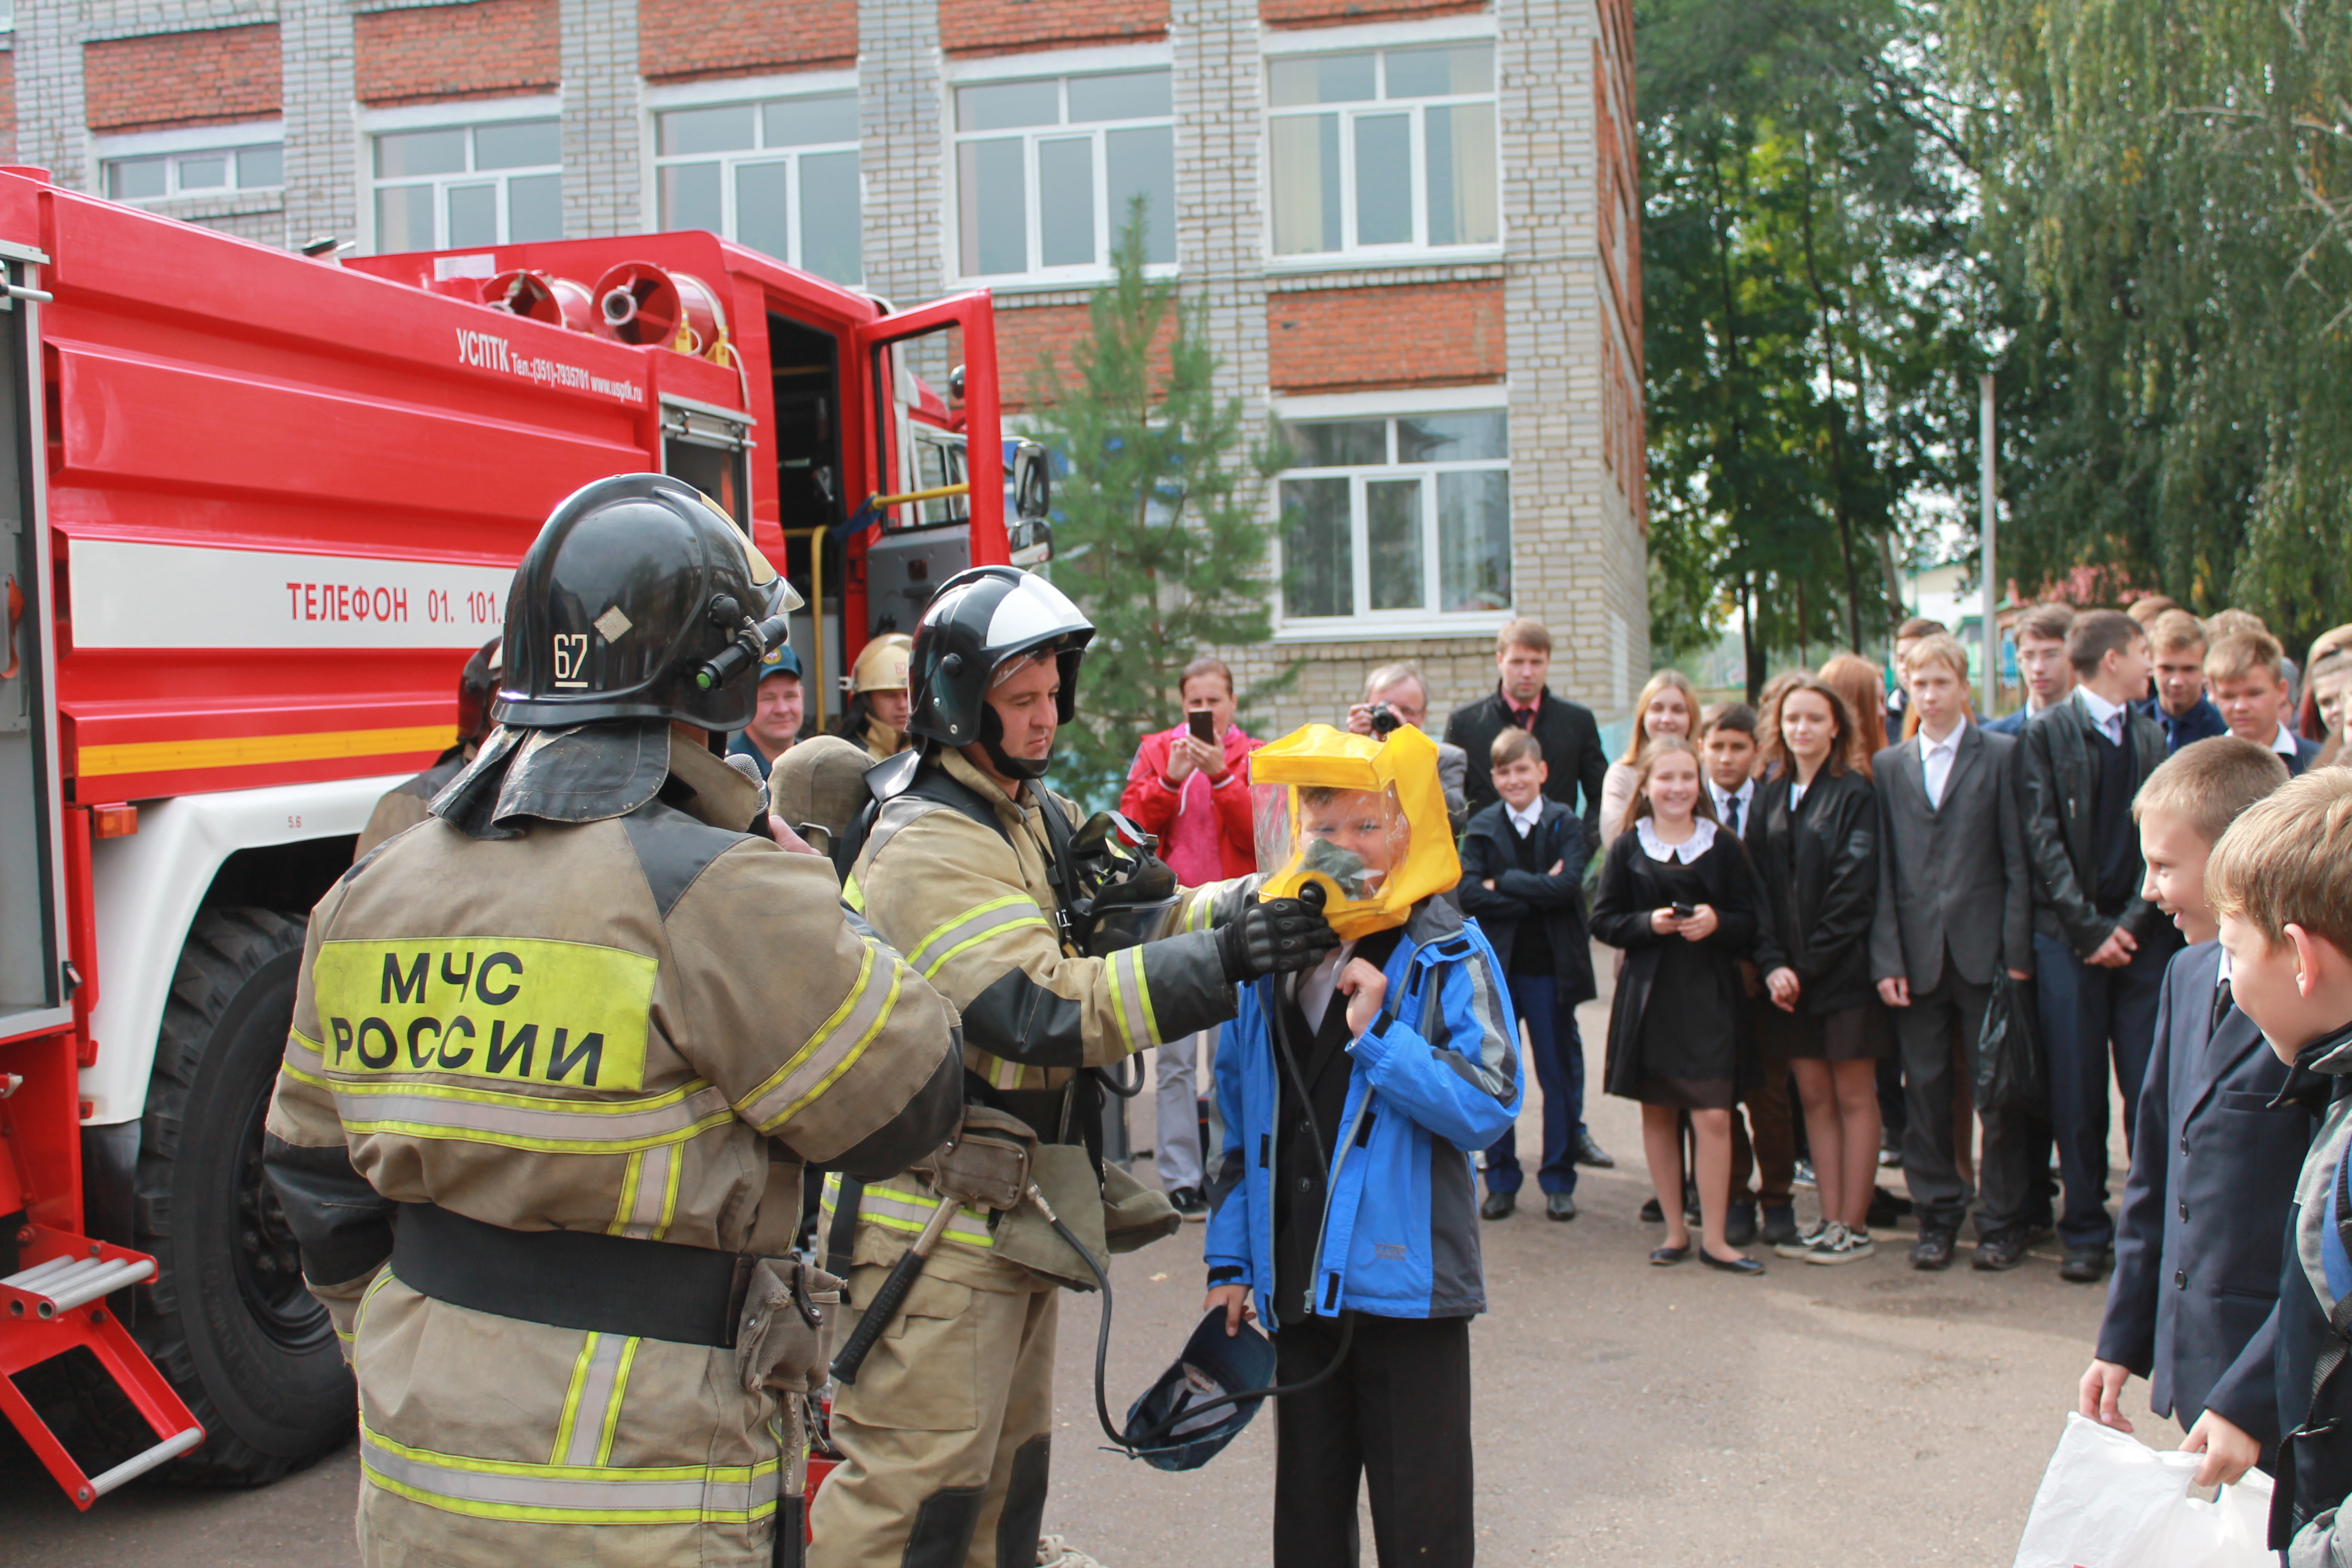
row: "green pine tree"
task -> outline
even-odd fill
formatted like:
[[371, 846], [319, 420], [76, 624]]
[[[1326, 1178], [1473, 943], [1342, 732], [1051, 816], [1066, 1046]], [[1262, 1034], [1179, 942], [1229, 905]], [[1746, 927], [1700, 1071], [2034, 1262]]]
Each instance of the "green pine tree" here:
[[1199, 308], [1181, 304], [1175, 282], [1145, 278], [1145, 219], [1139, 197], [1123, 227], [1115, 255], [1116, 279], [1092, 297], [1089, 332], [1071, 351], [1075, 382], [1066, 382], [1049, 358], [1040, 363], [1030, 398], [1037, 413], [1028, 433], [1059, 455], [1067, 466], [1055, 475], [1054, 578], [1097, 626], [1079, 684], [1078, 722], [1059, 742], [1055, 786], [1090, 805], [1114, 805], [1141, 735], [1177, 721], [1181, 669], [1201, 652], [1259, 645], [1269, 638], [1271, 584], [1265, 571], [1270, 529], [1261, 508], [1265, 482], [1280, 465], [1279, 451], [1248, 451], [1240, 400], [1215, 395], [1216, 365]]

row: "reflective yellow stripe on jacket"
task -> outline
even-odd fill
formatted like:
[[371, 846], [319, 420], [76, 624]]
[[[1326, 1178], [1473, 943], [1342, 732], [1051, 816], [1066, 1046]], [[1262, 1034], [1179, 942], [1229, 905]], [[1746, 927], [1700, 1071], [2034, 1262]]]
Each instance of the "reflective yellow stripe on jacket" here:
[[970, 909], [930, 932], [908, 957], [908, 963], [929, 981], [953, 958], [1003, 931], [1029, 927], [1052, 928], [1036, 903], [1024, 894], [1010, 894]]
[[681, 1466], [636, 1468], [599, 1464], [528, 1464], [452, 1456], [402, 1445], [376, 1434], [362, 1422], [360, 1431], [364, 1481], [422, 1505], [478, 1518], [524, 1522], [610, 1525], [748, 1522], [772, 1514], [780, 1489], [780, 1464], [773, 1459], [755, 1466]]
[[[861, 1222], [869, 1222], [912, 1236], [923, 1230], [941, 1201], [912, 1186], [873, 1184], [863, 1187], [856, 1214]], [[949, 1223], [942, 1238], [982, 1249], [992, 1248], [993, 1239], [985, 1211], [963, 1205]], [[817, 1233], [822, 1237], [829, 1231], [839, 1200], [841, 1175], [833, 1172], [825, 1177]]]

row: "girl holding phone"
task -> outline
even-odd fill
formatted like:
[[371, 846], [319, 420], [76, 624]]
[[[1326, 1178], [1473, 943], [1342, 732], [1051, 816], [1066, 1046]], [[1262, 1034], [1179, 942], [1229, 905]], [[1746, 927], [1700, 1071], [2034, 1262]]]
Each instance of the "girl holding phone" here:
[[1627, 954], [1615, 990], [1603, 1080], [1609, 1093], [1641, 1101], [1645, 1155], [1667, 1227], [1667, 1241], [1651, 1253], [1652, 1263], [1664, 1267], [1685, 1260], [1693, 1247], [1683, 1209], [1684, 1173], [1678, 1121], [1687, 1111], [1692, 1127], [1701, 1215], [1700, 1258], [1707, 1267], [1739, 1275], [1761, 1274], [1764, 1266], [1727, 1245], [1725, 1236], [1732, 1153], [1730, 1115], [1744, 1076], [1751, 1076], [1738, 963], [1750, 949], [1758, 929], [1758, 898], [1739, 838], [1719, 827], [1703, 782], [1701, 757], [1689, 741], [1676, 737], [1653, 742], [1637, 765], [1632, 797], [1606, 857], [1591, 924], [1595, 936]]

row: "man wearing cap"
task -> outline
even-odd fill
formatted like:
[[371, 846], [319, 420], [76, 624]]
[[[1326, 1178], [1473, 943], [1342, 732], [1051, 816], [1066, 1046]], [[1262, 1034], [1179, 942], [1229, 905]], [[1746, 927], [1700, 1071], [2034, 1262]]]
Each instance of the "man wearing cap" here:
[[797, 652], [789, 646], [780, 646], [767, 652], [762, 660], [758, 686], [758, 707], [752, 718], [731, 740], [728, 754], [748, 756], [757, 762], [763, 775], [771, 771], [775, 762], [794, 744], [803, 722], [805, 697]]

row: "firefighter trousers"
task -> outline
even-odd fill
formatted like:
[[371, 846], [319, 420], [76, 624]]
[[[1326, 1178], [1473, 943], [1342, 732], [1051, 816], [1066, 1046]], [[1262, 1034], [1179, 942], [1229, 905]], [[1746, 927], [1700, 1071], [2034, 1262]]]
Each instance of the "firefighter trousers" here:
[[[908, 1294], [898, 1320], [877, 1340], [854, 1384], [837, 1390], [830, 1432], [845, 1460], [824, 1482], [814, 1503], [810, 1568], [1034, 1568], [1049, 1478], [1055, 1344], [1060, 1291], [1026, 1269], [993, 1259], [935, 1257]], [[886, 1266], [861, 1263], [850, 1274], [852, 1301], [869, 1301], [888, 1273]], [[845, 1315], [835, 1343], [854, 1333], [856, 1319]]]

